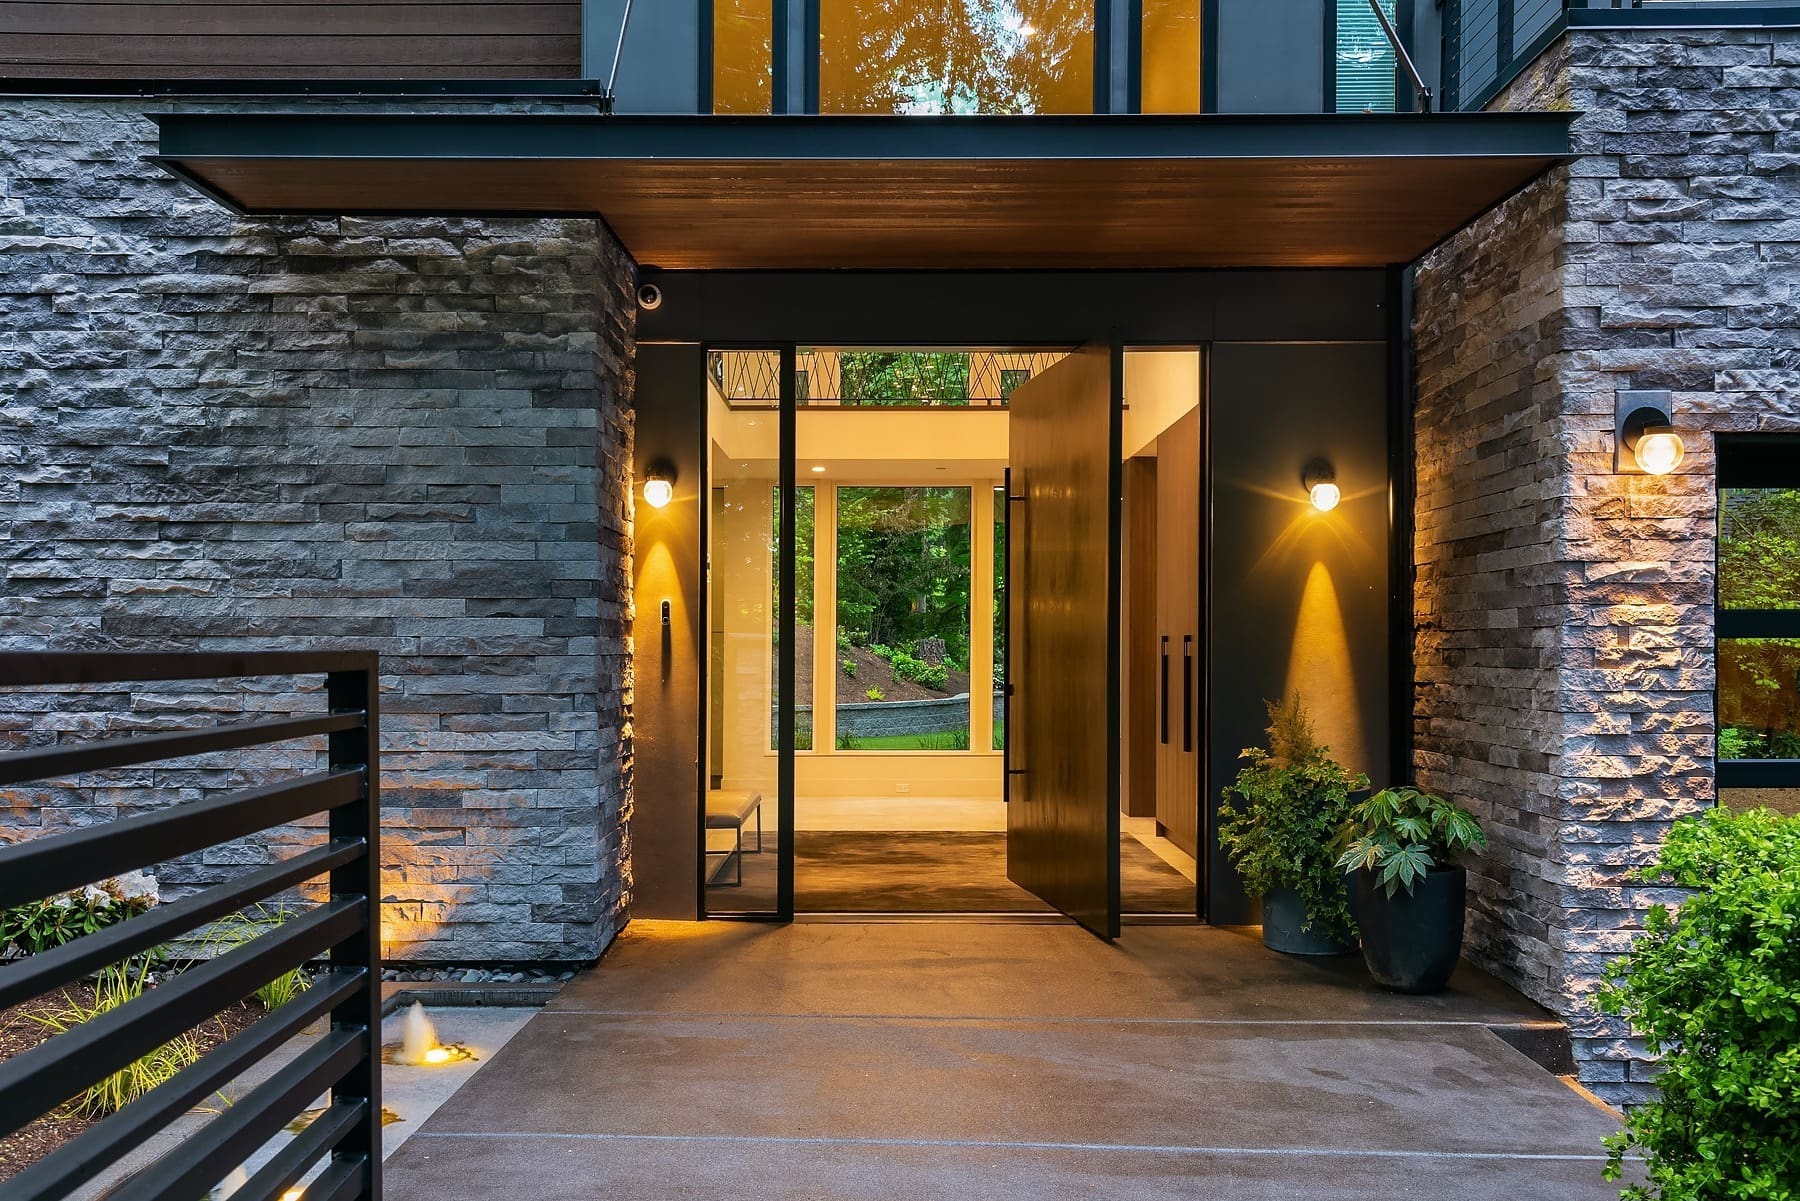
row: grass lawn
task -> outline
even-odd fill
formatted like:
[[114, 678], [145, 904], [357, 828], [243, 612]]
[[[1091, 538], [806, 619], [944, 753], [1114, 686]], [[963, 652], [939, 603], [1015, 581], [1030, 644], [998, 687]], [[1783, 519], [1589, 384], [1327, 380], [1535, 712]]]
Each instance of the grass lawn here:
[[[900, 751], [943, 750], [950, 749], [942, 744], [949, 732], [941, 732], [937, 734], [912, 734], [858, 737], [854, 749], [858, 751]], [[1000, 749], [1003, 733], [1000, 723], [996, 723], [993, 749]]]

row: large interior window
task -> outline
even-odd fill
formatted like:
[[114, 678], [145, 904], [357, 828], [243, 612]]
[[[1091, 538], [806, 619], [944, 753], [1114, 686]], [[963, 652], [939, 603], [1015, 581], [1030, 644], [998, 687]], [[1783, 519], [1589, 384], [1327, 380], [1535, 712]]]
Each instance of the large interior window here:
[[1094, 95], [1094, 0], [819, 0], [819, 109], [826, 114], [1024, 114], [1092, 112]]

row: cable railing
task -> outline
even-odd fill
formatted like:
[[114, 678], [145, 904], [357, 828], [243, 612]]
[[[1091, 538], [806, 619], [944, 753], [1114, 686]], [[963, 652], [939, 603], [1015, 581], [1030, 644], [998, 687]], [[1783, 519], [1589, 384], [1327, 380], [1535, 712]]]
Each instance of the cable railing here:
[[[0, 1139], [57, 1110], [64, 1101], [200, 1026], [279, 976], [323, 959], [309, 986], [2, 1183], [0, 1201], [56, 1201], [98, 1181], [109, 1186], [108, 1201], [193, 1201], [237, 1173], [234, 1201], [275, 1201], [296, 1192], [305, 1201], [380, 1201], [379, 787], [377, 658], [372, 652], [255, 654], [0, 653], [0, 690], [47, 689], [324, 676], [324, 712], [36, 746], [0, 755], [0, 790], [101, 771], [324, 737], [325, 768], [0, 847], [0, 911], [52, 898], [97, 882], [322, 814], [326, 827], [321, 844], [0, 967], [0, 1010], [80, 983], [97, 972], [151, 954], [222, 919], [324, 876], [323, 901], [0, 1063]], [[323, 1018], [329, 1027], [162, 1156], [139, 1168], [131, 1157], [155, 1137]], [[246, 1169], [259, 1150], [304, 1122], [266, 1161]], [[305, 1121], [314, 1100], [329, 1092], [326, 1108]]]
[[1567, 0], [1447, 0], [1444, 6], [1443, 108], [1447, 111], [1480, 109], [1511, 81], [1563, 29]]

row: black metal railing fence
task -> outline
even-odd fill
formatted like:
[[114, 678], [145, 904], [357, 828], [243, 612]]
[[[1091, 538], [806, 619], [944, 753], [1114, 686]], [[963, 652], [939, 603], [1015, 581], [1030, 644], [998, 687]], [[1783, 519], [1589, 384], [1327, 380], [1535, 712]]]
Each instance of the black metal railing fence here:
[[232, 1193], [238, 1201], [276, 1201], [324, 1161], [304, 1189], [304, 1201], [380, 1201], [380, 1031], [378, 678], [373, 652], [252, 654], [0, 653], [0, 687], [14, 690], [323, 675], [327, 711], [79, 742], [64, 741], [0, 754], [0, 789], [87, 773], [324, 736], [326, 769], [178, 804], [0, 848], [0, 909], [49, 898], [113, 876], [322, 814], [327, 824], [323, 844], [0, 968], [0, 1010], [63, 988], [320, 876], [328, 879], [323, 902], [0, 1064], [0, 1138], [23, 1128], [79, 1092], [212, 1018], [269, 981], [324, 956], [328, 963], [306, 988], [168, 1079], [2, 1183], [0, 1201], [53, 1201], [70, 1196], [323, 1017], [329, 1030], [171, 1150], [109, 1191], [109, 1201], [194, 1201], [227, 1177], [327, 1092], [330, 1104]]

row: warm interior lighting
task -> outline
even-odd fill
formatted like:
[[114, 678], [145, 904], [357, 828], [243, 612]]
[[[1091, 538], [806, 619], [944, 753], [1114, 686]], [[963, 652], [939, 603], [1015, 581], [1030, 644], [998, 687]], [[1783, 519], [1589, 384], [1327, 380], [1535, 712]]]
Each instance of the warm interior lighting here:
[[665, 463], [660, 462], [650, 465], [643, 487], [643, 496], [646, 502], [654, 508], [660, 509], [669, 504], [673, 496], [674, 468]]
[[1321, 461], [1315, 461], [1307, 466], [1302, 476], [1302, 483], [1308, 493], [1310, 503], [1318, 512], [1329, 512], [1337, 507], [1341, 499], [1341, 491], [1335, 479], [1335, 472], [1329, 465]]
[[1669, 473], [1682, 462], [1685, 454], [1685, 446], [1679, 434], [1670, 426], [1648, 427], [1638, 437], [1632, 449], [1637, 464], [1644, 472], [1654, 475], [1663, 475]]
[[812, 473], [819, 474], [823, 474], [828, 469], [823, 465], [813, 465], [810, 469]]

